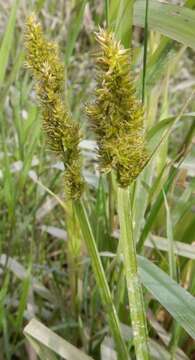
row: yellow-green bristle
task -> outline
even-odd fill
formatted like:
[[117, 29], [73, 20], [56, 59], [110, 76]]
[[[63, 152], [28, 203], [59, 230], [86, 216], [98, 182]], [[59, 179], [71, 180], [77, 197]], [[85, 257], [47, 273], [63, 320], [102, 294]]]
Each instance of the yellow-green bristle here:
[[108, 172], [113, 168], [116, 172], [118, 181], [121, 187], [127, 187], [139, 174], [143, 168], [148, 158], [147, 152], [145, 147], [143, 123], [144, 115], [143, 107], [136, 98], [134, 85], [130, 70], [130, 54], [129, 50], [124, 49], [120, 42], [116, 41], [113, 33], [101, 29], [96, 35], [96, 39], [99, 44], [100, 50], [96, 56], [97, 70], [97, 87], [95, 91], [95, 99], [94, 103], [86, 107], [86, 111], [91, 121], [97, 136], [97, 140], [99, 147], [99, 151], [100, 167], [102, 171]]
[[79, 126], [73, 120], [65, 100], [64, 81], [65, 68], [59, 57], [57, 45], [48, 41], [44, 36], [41, 26], [36, 20], [36, 16], [32, 15], [27, 19], [25, 35], [25, 41], [27, 65], [31, 71], [36, 81], [36, 90], [40, 103], [43, 121], [43, 129], [47, 137], [48, 143], [51, 149], [56, 152], [61, 156], [65, 166], [65, 186], [66, 194], [73, 199], [81, 197], [84, 186], [84, 182], [81, 173], [81, 158], [79, 148], [78, 148], [81, 137]]

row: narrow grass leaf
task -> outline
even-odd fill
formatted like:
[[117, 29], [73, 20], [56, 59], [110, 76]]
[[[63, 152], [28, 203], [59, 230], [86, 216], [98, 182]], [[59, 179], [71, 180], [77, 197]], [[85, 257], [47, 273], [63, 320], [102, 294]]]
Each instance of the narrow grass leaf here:
[[134, 0], [111, 0], [110, 3], [110, 25], [114, 30], [116, 36], [119, 41], [120, 39], [124, 46], [128, 48], [131, 47], [132, 31], [133, 22]]
[[107, 205], [106, 201], [106, 197], [105, 188], [102, 177], [100, 177], [96, 200], [95, 208], [94, 221], [95, 237], [98, 248], [101, 251], [105, 249], [109, 249], [110, 251], [109, 244], [109, 227], [107, 211], [106, 206]]
[[[195, 39], [194, 35], [195, 19], [195, 15], [194, 11], [188, 8], [170, 4], [161, 2], [154, 0], [150, 0], [150, 6], [148, 14], [148, 28], [159, 32], [192, 48], [195, 49]], [[145, 17], [145, 1], [139, 0], [135, 2], [134, 13], [134, 25], [136, 25], [144, 27]]]
[[44, 359], [51, 360], [57, 360], [59, 359], [50, 349], [45, 346], [41, 344], [37, 341], [35, 340], [31, 337], [27, 335], [25, 335], [27, 340], [29, 341], [29, 345], [31, 345], [32, 349], [36, 351], [35, 352], [39, 357], [40, 360], [46, 360]]
[[159, 194], [156, 199], [154, 204], [153, 205], [150, 213], [147, 219], [140, 237], [137, 247], [138, 251], [141, 250], [142, 247], [150, 231], [158, 213], [160, 209], [163, 202], [163, 191], [166, 193], [167, 193], [178, 171], [178, 169], [177, 168], [173, 168], [169, 176], [164, 185], [164, 189]]
[[85, 8], [87, 1], [88, 0], [81, 0], [77, 1], [72, 15], [70, 24], [69, 24], [66, 47], [65, 61], [68, 66], [69, 61], [74, 49], [76, 41], [82, 26], [83, 22], [83, 17]]
[[[174, 116], [170, 116], [172, 117], [168, 117], [164, 118], [149, 129], [146, 135], [146, 139], [149, 147], [151, 150], [155, 149], [156, 144], [158, 144], [162, 138], [165, 131], [165, 130], [170, 129], [176, 121], [176, 117]], [[195, 122], [195, 113], [186, 113], [181, 116], [180, 121], [190, 121], [192, 120], [194, 124]]]
[[[167, 38], [162, 38], [159, 45], [155, 51], [149, 57], [148, 55], [147, 66], [147, 70], [145, 78], [145, 84], [148, 88], [153, 86], [156, 85], [159, 80], [164, 76], [164, 72], [166, 67], [176, 54], [176, 51], [173, 45], [173, 41], [171, 39]], [[138, 79], [138, 85], [137, 83], [138, 92], [141, 96], [141, 92], [143, 88], [143, 70]]]
[[169, 272], [172, 279], [177, 280], [177, 267], [175, 255], [175, 251], [174, 250], [175, 246], [173, 236], [173, 229], [171, 217], [170, 208], [168, 203], [167, 198], [165, 193], [163, 193], [165, 206], [166, 212], [166, 221], [168, 245], [168, 249], [169, 267]]
[[24, 314], [26, 307], [28, 299], [28, 296], [31, 284], [31, 280], [30, 271], [27, 272], [27, 277], [23, 280], [21, 296], [20, 297], [19, 306], [18, 306], [16, 322], [15, 324], [16, 332], [20, 332], [22, 326]]
[[[167, 349], [156, 341], [152, 339], [149, 339], [149, 347], [152, 360], [171, 360], [171, 355]], [[117, 360], [117, 355], [114, 349], [114, 345], [112, 339], [108, 337], [106, 337], [102, 343], [101, 346], [101, 350], [102, 360]], [[178, 347], [177, 351], [177, 355], [176, 359], [179, 360], [189, 360], [189, 359]], [[128, 328], [128, 333], [132, 330], [128, 327], [126, 326], [124, 327]]]
[[[26, 269], [16, 260], [11, 257], [10, 256], [7, 260], [7, 255], [3, 254], [0, 257], [0, 265], [4, 267], [6, 264], [7, 269], [9, 269], [15, 276], [21, 280], [24, 280], [29, 277], [26, 275], [28, 274]], [[53, 301], [53, 296], [52, 298], [51, 294], [47, 288], [34, 278], [32, 278], [32, 287], [34, 291], [42, 297], [47, 300]], [[0, 268], [0, 276], [2, 272]]]
[[12, 69], [10, 69], [10, 72], [6, 79], [5, 85], [3, 82], [3, 84], [0, 91], [0, 107], [3, 107], [7, 95], [9, 91], [10, 87], [15, 80], [18, 76], [20, 69], [24, 61], [24, 53], [21, 51], [17, 56], [12, 67]]
[[8, 22], [4, 35], [1, 45], [0, 52], [0, 85], [2, 85], [4, 80], [7, 66], [9, 58], [10, 50], [11, 50], [14, 36], [14, 32], [16, 20], [16, 14], [19, 4], [20, 0], [16, 0], [13, 4]]
[[[192, 245], [177, 241], [174, 241], [174, 254], [180, 256], [195, 260], [195, 245], [192, 244]], [[147, 247], [151, 248], [156, 249], [156, 248], [160, 250], [165, 251], [167, 252], [169, 248], [169, 242], [167, 238], [159, 237], [160, 236], [151, 235], [149, 239], [146, 240], [145, 245]]]
[[147, 289], [160, 303], [172, 316], [186, 331], [192, 338], [195, 338], [195, 300], [193, 296], [183, 288], [179, 285], [157, 266], [150, 261], [143, 257], [139, 256], [138, 259], [140, 276], [143, 284]]
[[81, 230], [85, 243], [91, 259], [94, 274], [101, 297], [102, 302], [106, 310], [110, 327], [116, 346], [119, 357], [123, 358], [125, 360], [130, 358], [125, 344], [122, 337], [121, 329], [119, 320], [112, 297], [105, 273], [98, 250], [93, 233], [91, 225], [86, 209], [84, 205], [81, 201], [76, 201], [78, 202], [74, 202], [74, 205]]
[[29, 324], [25, 327], [24, 332], [25, 336], [30, 339], [34, 342], [38, 343], [35, 349], [37, 352], [37, 348], [42, 348], [41, 352], [44, 352], [43, 348], [47, 348], [45, 350], [50, 357], [44, 357], [51, 360], [57, 359], [54, 354], [56, 354], [67, 360], [92, 360], [92, 358], [85, 354], [65, 340], [60, 337], [36, 319], [32, 319]]
[[[148, 60], [147, 66], [147, 70], [146, 79], [145, 81], [148, 87], [154, 86], [160, 79], [164, 74], [164, 71], [166, 67], [172, 60], [175, 57], [176, 53], [176, 48], [174, 45], [174, 41], [171, 39], [166, 37], [162, 37], [160, 41], [159, 45], [155, 51], [150, 56]], [[142, 80], [143, 76], [141, 73], [141, 77], [139, 77], [138, 85], [137, 85], [139, 93], [141, 94], [142, 84]], [[193, 8], [193, 6], [194, 0], [190, 1], [191, 0], [187, 1], [185, 5], [189, 7], [189, 8]]]

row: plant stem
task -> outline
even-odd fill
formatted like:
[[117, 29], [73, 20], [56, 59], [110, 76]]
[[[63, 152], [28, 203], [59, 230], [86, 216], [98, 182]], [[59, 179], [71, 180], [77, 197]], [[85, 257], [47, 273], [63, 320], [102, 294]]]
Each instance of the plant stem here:
[[72, 200], [69, 200], [67, 203], [66, 219], [67, 233], [68, 237], [67, 248], [67, 257], [69, 277], [69, 282], [71, 298], [71, 305], [72, 315], [77, 321], [79, 313], [79, 304], [80, 304], [78, 291], [78, 287], [79, 271], [81, 268], [79, 259], [81, 247], [81, 241], [80, 237], [79, 226]]
[[133, 331], [134, 339], [134, 343], [136, 355], [137, 360], [146, 360], [150, 359], [149, 351], [148, 346], [148, 339], [147, 328], [143, 297], [141, 285], [138, 273], [136, 250], [133, 237], [132, 210], [131, 212], [130, 196], [129, 189], [118, 188], [118, 210], [120, 226], [120, 246], [123, 253], [124, 261], [124, 267], [127, 284], [127, 288], [130, 307], [130, 311]]
[[106, 314], [107, 314], [110, 327], [115, 343], [118, 354], [118, 360], [125, 360], [130, 359], [127, 350], [126, 346], [122, 337], [119, 320], [117, 314], [112, 298], [105, 274], [102, 264], [94, 237], [92, 231], [88, 217], [84, 204], [80, 201], [76, 201], [74, 204], [84, 240], [89, 254], [91, 258], [91, 261], [94, 274], [100, 294]]

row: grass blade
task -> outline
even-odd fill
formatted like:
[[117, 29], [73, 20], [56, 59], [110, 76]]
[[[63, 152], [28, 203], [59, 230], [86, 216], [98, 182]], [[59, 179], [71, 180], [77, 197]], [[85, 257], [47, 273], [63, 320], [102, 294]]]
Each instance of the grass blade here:
[[[186, 257], [186, 258], [195, 260], [195, 245], [188, 244], [174, 240], [174, 254], [182, 257]], [[146, 240], [145, 245], [147, 247], [155, 249], [158, 249], [162, 251], [168, 251], [169, 249], [169, 242], [167, 238], [159, 237], [160, 236], [151, 235], [151, 237], [150, 238]]]
[[[194, 11], [188, 8], [161, 2], [154, 0], [150, 0], [150, 6], [148, 14], [148, 28], [159, 32], [166, 36], [167, 36], [184, 44], [185, 45], [195, 49], [195, 39], [194, 35], [195, 19], [195, 15]], [[136, 25], [144, 27], [145, 19], [145, 3], [143, 0], [139, 0], [135, 2], [134, 13], [134, 25]]]
[[168, 248], [169, 266], [170, 277], [176, 281], [177, 279], [177, 267], [175, 255], [175, 248], [173, 236], [173, 230], [171, 217], [170, 210], [167, 199], [166, 195], [163, 193], [166, 211], [167, 221], [167, 230]]
[[83, 17], [85, 8], [87, 1], [85, 0], [80, 0], [79, 2], [78, 0], [74, 9], [74, 13], [72, 17], [71, 18], [71, 23], [69, 24], [69, 28], [67, 38], [67, 44], [66, 48], [65, 61], [68, 66], [70, 59], [70, 58], [73, 52], [77, 38], [81, 28], [83, 21]]
[[12, 8], [8, 22], [7, 26], [2, 42], [0, 50], [0, 85], [2, 85], [4, 81], [5, 75], [9, 57], [10, 51], [11, 49], [14, 36], [14, 31], [16, 20], [16, 14], [19, 3], [20, 0], [16, 0], [13, 5]]
[[180, 286], [164, 272], [150, 261], [143, 257], [139, 256], [138, 258], [139, 268], [141, 279], [143, 284], [148, 290], [165, 308], [172, 316], [186, 331], [192, 338], [195, 338], [195, 300], [193, 296], [183, 288]]
[[86, 210], [82, 202], [78, 201], [75, 203], [75, 207], [79, 223], [80, 223], [81, 231], [87, 247], [87, 249], [91, 258], [92, 266], [93, 270], [101, 297], [104, 306], [107, 313], [111, 331], [115, 342], [117, 351], [120, 359], [129, 359], [128, 353], [125, 344], [123, 340], [119, 322], [115, 307], [112, 298], [105, 274], [95, 241], [90, 224]]
[[163, 202], [163, 191], [166, 193], [167, 193], [177, 173], [178, 169], [176, 168], [174, 168], [171, 173], [166, 182], [164, 186], [164, 190], [159, 193], [159, 194], [152, 208], [147, 220], [145, 224], [138, 243], [137, 247], [138, 251], [140, 251], [152, 227], [153, 223], [154, 222]]
[[117, 39], [121, 40], [121, 41], [126, 48], [127, 48], [131, 47], [132, 33], [133, 22], [134, 0], [120, 0], [122, 1], [115, 0], [111, 0], [110, 5], [110, 18], [111, 16], [110, 22], [111, 26], [114, 30]]
[[27, 303], [31, 284], [31, 280], [30, 271], [28, 271], [27, 276], [24, 280], [22, 286], [22, 291], [18, 308], [17, 316], [16, 321], [15, 328], [16, 326], [16, 332], [18, 332], [19, 333], [22, 327], [23, 318]]
[[55, 360], [57, 359], [56, 354], [67, 360], [92, 360], [92, 358], [85, 354], [69, 343], [65, 340], [60, 337], [52, 331], [37, 320], [36, 319], [32, 319], [29, 324], [25, 327], [24, 332], [25, 336], [29, 339], [36, 351], [42, 359]]

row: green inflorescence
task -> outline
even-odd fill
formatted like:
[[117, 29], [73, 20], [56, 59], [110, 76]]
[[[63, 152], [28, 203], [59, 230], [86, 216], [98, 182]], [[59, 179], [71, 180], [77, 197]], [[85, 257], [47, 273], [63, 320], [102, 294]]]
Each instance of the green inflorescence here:
[[64, 87], [65, 79], [64, 75], [65, 71], [63, 63], [60, 61], [58, 53], [59, 53], [57, 45], [46, 40], [43, 33], [41, 26], [36, 20], [35, 16], [31, 15], [28, 19], [26, 24], [25, 41], [27, 65], [31, 70], [36, 81], [36, 90], [40, 103], [43, 120], [43, 128], [51, 149], [61, 155], [63, 161], [65, 166], [65, 187], [66, 195], [72, 199], [78, 199], [82, 194], [84, 187], [84, 182], [81, 173], [82, 163], [79, 148], [79, 144], [81, 137], [79, 126], [72, 118], [65, 100], [65, 92]]
[[112, 168], [116, 171], [117, 181], [121, 187], [127, 187], [140, 173], [147, 161], [148, 157], [145, 145], [143, 122], [144, 116], [143, 108], [136, 97], [134, 84], [130, 72], [130, 54], [129, 50], [124, 49], [120, 42], [116, 41], [112, 32], [100, 29], [99, 33], [95, 35], [100, 47], [100, 52], [96, 55], [97, 71], [97, 87], [95, 91], [95, 102], [85, 108], [96, 134], [99, 149], [100, 169], [104, 172], [110, 172]]

